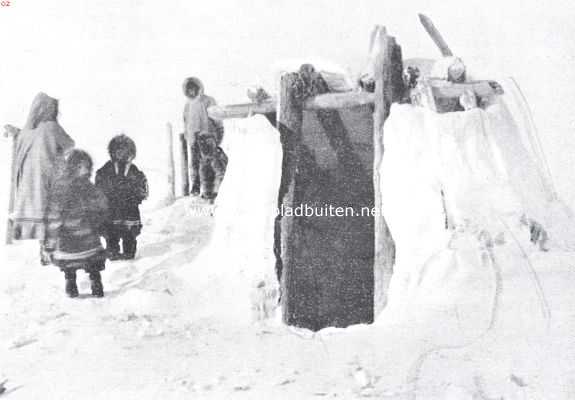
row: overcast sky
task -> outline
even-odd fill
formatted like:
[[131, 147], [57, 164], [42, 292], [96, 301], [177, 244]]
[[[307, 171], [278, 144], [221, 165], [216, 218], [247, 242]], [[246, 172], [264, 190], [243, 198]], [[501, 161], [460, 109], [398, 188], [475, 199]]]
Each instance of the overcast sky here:
[[339, 63], [355, 72], [365, 60], [369, 33], [374, 24], [384, 24], [403, 46], [404, 57], [438, 57], [438, 52], [417, 20], [417, 11], [429, 15], [443, 34], [453, 51], [462, 57], [474, 72], [484, 77], [515, 76], [531, 104], [558, 189], [575, 206], [574, 172], [575, 130], [575, 7], [572, 1], [479, 0], [465, 1], [443, 0], [430, 1], [254, 0], [233, 1], [157, 0], [10, 0], [11, 6], [0, 8], [0, 123], [22, 124], [34, 94], [41, 90], [61, 100], [61, 123], [79, 144], [101, 158], [110, 137], [122, 130], [140, 140], [141, 160], [148, 160], [157, 148], [149, 138], [163, 134], [165, 123], [171, 121], [181, 131], [181, 112], [184, 101], [180, 88], [183, 78], [195, 74], [203, 79], [209, 92], [221, 103], [243, 101], [246, 86], [270, 80], [272, 63], [289, 58], [321, 57]]

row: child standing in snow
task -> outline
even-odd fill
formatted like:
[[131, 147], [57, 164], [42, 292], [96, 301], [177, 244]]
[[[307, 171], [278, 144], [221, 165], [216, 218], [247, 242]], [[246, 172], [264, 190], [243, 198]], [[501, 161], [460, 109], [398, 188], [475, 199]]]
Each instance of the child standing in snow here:
[[103, 297], [104, 293], [100, 272], [105, 268], [105, 252], [100, 241], [100, 235], [108, 215], [108, 202], [104, 194], [89, 181], [92, 171], [92, 160], [88, 154], [81, 150], [72, 150], [65, 162], [64, 169], [50, 192], [47, 207], [46, 219], [47, 247], [51, 254], [52, 262], [64, 272], [66, 281], [65, 290], [69, 297], [77, 297], [76, 273], [77, 269], [84, 269], [90, 276], [92, 296], [97, 297]]
[[[96, 186], [104, 192], [110, 204], [111, 222], [107, 227], [105, 237], [109, 260], [126, 259], [133, 259], [136, 253], [137, 245], [137, 237], [140, 233], [142, 227], [139, 208], [140, 203], [148, 197], [148, 188], [146, 176], [132, 162], [136, 155], [136, 146], [133, 140], [126, 135], [122, 134], [116, 136], [109, 142], [108, 149], [110, 160], [96, 172]], [[120, 253], [120, 239], [122, 243], [122, 253]]]

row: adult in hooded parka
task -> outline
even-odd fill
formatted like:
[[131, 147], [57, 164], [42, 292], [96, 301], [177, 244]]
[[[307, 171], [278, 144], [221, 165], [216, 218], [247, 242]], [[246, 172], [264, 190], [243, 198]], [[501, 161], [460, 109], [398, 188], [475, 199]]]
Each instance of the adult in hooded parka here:
[[58, 100], [50, 97], [44, 93], [38, 93], [34, 99], [30, 111], [29, 116], [24, 128], [18, 131], [15, 137], [15, 150], [13, 164], [14, 172], [14, 208], [11, 217], [13, 224], [13, 239], [18, 240], [36, 239], [41, 241], [41, 260], [43, 264], [49, 263], [49, 255], [44, 246], [47, 202], [51, 187], [55, 180], [64, 159], [65, 153], [74, 146], [74, 142], [59, 124], [57, 120], [58, 112]]

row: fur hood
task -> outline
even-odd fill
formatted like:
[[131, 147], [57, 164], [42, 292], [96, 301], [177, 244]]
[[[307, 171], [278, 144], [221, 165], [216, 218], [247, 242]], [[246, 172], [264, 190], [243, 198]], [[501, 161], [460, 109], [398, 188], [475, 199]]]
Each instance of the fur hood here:
[[199, 78], [195, 77], [189, 77], [188, 79], [187, 77], [183, 83], [182, 87], [184, 94], [187, 98], [187, 86], [191, 83], [193, 83], [198, 86], [199, 89], [198, 96], [200, 96], [204, 94], [204, 87], [202, 82]]
[[53, 98], [42, 92], [41, 92], [36, 95], [31, 106], [29, 115], [25, 127], [27, 129], [36, 129], [40, 123], [50, 121], [57, 121], [58, 109], [58, 100]]
[[[111, 160], [115, 162], [122, 161], [127, 162], [133, 160], [136, 156], [136, 147], [135, 143], [131, 138], [124, 134], [120, 134], [112, 138], [108, 145], [108, 149], [109, 155]], [[124, 150], [123, 155], [127, 159], [117, 159], [116, 154], [117, 150]]]

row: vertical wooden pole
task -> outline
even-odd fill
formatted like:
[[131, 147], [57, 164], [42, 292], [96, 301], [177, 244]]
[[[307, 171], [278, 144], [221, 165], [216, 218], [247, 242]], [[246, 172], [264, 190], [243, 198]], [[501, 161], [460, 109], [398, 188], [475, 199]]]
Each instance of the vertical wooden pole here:
[[11, 168], [9, 202], [7, 220], [7, 226], [5, 242], [7, 244], [12, 244], [13, 240], [13, 225], [12, 214], [14, 210], [15, 196], [15, 180], [16, 168], [15, 164], [16, 148], [16, 140], [20, 130], [9, 125], [5, 125], [6, 130], [4, 134], [5, 137], [10, 137], [12, 141]]
[[[383, 138], [384, 132], [384, 124], [389, 115], [392, 102], [400, 100], [403, 92], [401, 49], [395, 42], [395, 38], [387, 35], [383, 26], [376, 35], [374, 46], [378, 46], [375, 62], [375, 99], [373, 119], [374, 169], [373, 179], [374, 183], [375, 206], [377, 211], [375, 222], [375, 258], [374, 262], [375, 284], [375, 312], [379, 312], [385, 306], [387, 290], [395, 259], [395, 244], [384, 217], [381, 213], [383, 202], [381, 190], [381, 178], [380, 171], [384, 150]], [[397, 173], [397, 171], [390, 171], [390, 173]]]
[[184, 133], [180, 133], [180, 143], [181, 165], [181, 188], [183, 196], [189, 196], [189, 178], [188, 155], [188, 146], [186, 138]]
[[12, 244], [13, 240], [13, 225], [12, 214], [14, 210], [15, 194], [15, 165], [14, 165], [16, 149], [16, 141], [15, 137], [12, 137], [12, 148], [11, 169], [11, 173], [9, 201], [7, 220], [6, 244]]
[[[301, 139], [301, 132], [303, 120], [303, 112], [300, 104], [295, 101], [294, 89], [298, 76], [294, 73], [282, 75], [280, 91], [280, 108], [277, 122], [283, 154], [282, 165], [282, 173], [278, 197], [278, 210], [282, 210], [285, 205], [293, 206], [290, 199], [293, 195], [293, 188], [297, 165], [298, 151], [298, 146]], [[284, 217], [279, 212], [275, 219], [274, 232], [274, 253], [276, 257], [276, 273], [280, 282], [283, 319], [285, 323], [290, 324], [295, 317], [292, 313], [292, 303], [295, 296], [291, 295], [290, 272], [283, 267], [289, 264], [291, 256], [289, 250], [294, 245], [288, 246], [286, 242], [297, 240], [297, 235], [292, 234], [294, 227], [294, 217]]]
[[175, 198], [175, 164], [173, 154], [173, 133], [172, 124], [168, 122], [166, 126], [166, 131], [168, 147], [168, 159], [167, 157], [168, 165], [168, 182], [169, 192], [168, 196], [170, 201], [173, 201]]

